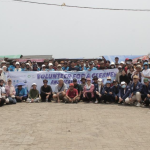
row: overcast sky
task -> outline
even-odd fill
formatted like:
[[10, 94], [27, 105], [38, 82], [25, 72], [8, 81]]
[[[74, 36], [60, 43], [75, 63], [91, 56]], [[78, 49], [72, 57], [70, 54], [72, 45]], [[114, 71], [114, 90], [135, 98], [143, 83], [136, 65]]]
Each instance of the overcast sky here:
[[[119, 11], [97, 10], [84, 9], [50, 6], [31, 4], [24, 3], [18, 2], [13, 2], [10, 0], [0, 0], [0, 49], [1, 55], [15, 54], [32, 55], [43, 55], [52, 54], [54, 58], [71, 57], [69, 58], [78, 57], [97, 57], [103, 55], [118, 55], [129, 54], [144, 55], [150, 53], [150, 12], [141, 12]], [[150, 9], [150, 0], [37, 0], [37, 2], [43, 2], [60, 4], [65, 3], [68, 5], [72, 5], [96, 7], [126, 8], [141, 9]]]

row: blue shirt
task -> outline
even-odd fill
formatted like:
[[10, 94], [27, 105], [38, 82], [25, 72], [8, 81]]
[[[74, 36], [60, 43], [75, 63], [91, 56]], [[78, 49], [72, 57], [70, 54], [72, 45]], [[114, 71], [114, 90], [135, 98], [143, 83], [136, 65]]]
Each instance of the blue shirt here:
[[65, 71], [65, 70], [68, 71], [69, 69], [69, 67], [62, 67], [62, 70]]
[[21, 71], [25, 71], [26, 68], [21, 68]]
[[[98, 70], [96, 69], [98, 68], [94, 67], [90, 70]], [[90, 68], [87, 68], [88, 71]]]
[[20, 96], [19, 97], [23, 96], [27, 96], [27, 90], [26, 92], [25, 88], [23, 88], [19, 91], [18, 87], [16, 90], [16, 96]]

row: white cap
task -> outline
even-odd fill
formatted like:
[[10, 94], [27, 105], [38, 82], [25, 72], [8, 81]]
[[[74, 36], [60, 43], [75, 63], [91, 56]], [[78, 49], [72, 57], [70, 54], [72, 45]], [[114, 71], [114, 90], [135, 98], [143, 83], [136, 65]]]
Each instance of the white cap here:
[[99, 77], [98, 82], [102, 82], [102, 79], [100, 78]]
[[64, 79], [63, 78], [59, 78], [58, 82], [59, 81], [64, 81]]
[[0, 72], [1, 71], [4, 69], [0, 68]]
[[30, 64], [28, 63], [25, 64], [30, 66]]
[[122, 86], [122, 84], [126, 84], [126, 82], [122, 81], [121, 84]]
[[1, 63], [6, 63], [6, 61], [2, 61]]
[[43, 63], [42, 68], [46, 66], [44, 65]]
[[115, 65], [114, 61], [113, 63], [112, 61], [110, 65]]
[[120, 64], [124, 64], [124, 61], [121, 61]]
[[58, 64], [58, 68], [60, 66], [61, 68], [61, 64]]
[[16, 62], [16, 65], [20, 65], [20, 63], [18, 62]]
[[51, 63], [49, 63], [49, 66], [53, 66], [53, 64]]
[[122, 68], [122, 66], [118, 66], [118, 68]]
[[107, 79], [111, 79], [110, 75], [109, 77], [108, 75]]
[[32, 87], [34, 85], [38, 86], [37, 85], [36, 83], [32, 83]]
[[5, 66], [1, 67], [4, 68], [8, 68]]

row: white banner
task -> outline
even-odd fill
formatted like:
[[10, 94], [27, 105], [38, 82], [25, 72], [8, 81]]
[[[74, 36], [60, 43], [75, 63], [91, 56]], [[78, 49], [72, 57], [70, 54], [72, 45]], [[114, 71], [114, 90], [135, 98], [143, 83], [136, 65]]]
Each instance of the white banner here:
[[25, 84], [25, 86], [29, 91], [33, 82], [37, 84], [37, 89], [40, 90], [40, 88], [43, 84], [43, 79], [47, 79], [48, 80], [48, 84], [51, 85], [52, 89], [54, 90], [55, 85], [58, 84], [58, 80], [59, 78], [63, 78], [65, 83], [66, 83], [69, 88], [69, 84], [72, 83], [73, 78], [75, 78], [77, 79], [79, 84], [81, 83], [80, 81], [82, 77], [88, 78], [92, 78], [91, 79], [95, 76], [99, 77], [97, 78], [102, 78], [104, 83], [106, 82], [106, 79], [109, 75], [112, 79], [112, 81], [114, 80], [118, 71], [118, 69], [105, 69], [107, 70], [102, 70], [84, 71], [75, 72], [69, 71], [66, 72], [62, 71], [30, 71], [12, 72], [8, 72], [7, 77], [12, 79], [12, 82], [14, 86], [20, 82]]

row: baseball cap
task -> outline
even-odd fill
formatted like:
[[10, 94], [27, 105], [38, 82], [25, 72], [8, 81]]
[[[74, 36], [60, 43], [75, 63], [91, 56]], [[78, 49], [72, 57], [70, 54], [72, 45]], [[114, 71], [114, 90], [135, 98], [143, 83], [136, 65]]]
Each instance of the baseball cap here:
[[98, 82], [102, 82], [102, 79], [100, 78], [99, 77]]
[[36, 83], [32, 83], [32, 87], [34, 85], [38, 86], [37, 85]]
[[135, 76], [134, 74], [133, 79], [138, 79], [139, 78], [136, 74]]
[[127, 83], [123, 81], [122, 80], [121, 85], [125, 84]]
[[16, 65], [20, 65], [20, 63], [18, 62], [16, 62]]
[[149, 80], [148, 78], [144, 78], [144, 81], [145, 83], [150, 81]]
[[42, 68], [46, 66], [44, 65], [43, 63]]
[[51, 63], [49, 63], [49, 66], [53, 66], [53, 64]]
[[91, 79], [89, 78], [85, 79], [88, 81], [91, 81]]
[[71, 82], [69, 86], [73, 86], [74, 88], [74, 84], [72, 83]]
[[94, 81], [94, 79], [98, 79], [97, 75], [96, 77], [95, 75], [93, 78]]
[[59, 81], [64, 81], [64, 79], [63, 78], [59, 78], [58, 82]]
[[113, 63], [112, 61], [110, 65], [115, 65], [114, 61]]
[[120, 64], [124, 64], [124, 61], [121, 61]]
[[74, 77], [73, 82], [77, 82], [77, 79], [75, 78]]
[[122, 66], [118, 66], [118, 68], [122, 68]]
[[61, 67], [61, 64], [58, 64], [58, 67]]

